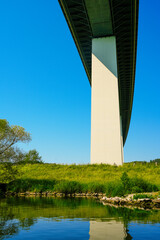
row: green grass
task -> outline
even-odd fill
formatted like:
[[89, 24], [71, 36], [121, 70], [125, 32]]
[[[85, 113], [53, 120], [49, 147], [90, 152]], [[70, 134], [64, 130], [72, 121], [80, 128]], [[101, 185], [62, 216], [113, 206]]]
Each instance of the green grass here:
[[[108, 196], [121, 196], [128, 193], [136, 193], [156, 191], [160, 189], [160, 165], [155, 165], [155, 163], [126, 163], [122, 166], [112, 166], [104, 164], [96, 165], [74, 165], [46, 164], [36, 164], [16, 165], [19, 175], [17, 180], [9, 184], [8, 190], [15, 192], [34, 191], [34, 192], [53, 191], [68, 193], [81, 192], [102, 192], [107, 193]], [[128, 180], [122, 180], [121, 178], [124, 172], [126, 172], [128, 176]], [[0, 170], [1, 173], [1, 167]]]
[[153, 199], [153, 196], [148, 194], [137, 194], [133, 196], [133, 198], [134, 200], [146, 198]]
[[85, 183], [94, 182], [102, 183], [112, 181], [118, 181], [120, 178], [123, 172], [126, 172], [130, 178], [136, 177], [141, 178], [151, 183], [156, 184], [160, 187], [160, 165], [156, 165], [153, 163], [148, 163], [144, 164], [140, 163], [132, 164], [134, 163], [126, 163], [122, 166], [112, 166], [103, 164], [99, 165], [71, 165], [49, 164], [29, 164], [16, 166], [20, 174], [19, 178], [29, 179], [50, 180], [54, 179], [56, 180], [60, 180], [77, 181], [81, 183]]

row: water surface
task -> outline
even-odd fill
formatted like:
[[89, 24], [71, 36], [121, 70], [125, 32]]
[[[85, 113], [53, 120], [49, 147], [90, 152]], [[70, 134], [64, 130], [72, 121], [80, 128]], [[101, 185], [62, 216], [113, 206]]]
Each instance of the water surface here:
[[0, 199], [0, 239], [7, 239], [18, 240], [22, 239], [26, 240], [31, 239], [40, 239], [44, 240], [59, 239], [71, 239], [112, 240], [112, 239], [117, 240], [124, 239], [128, 240], [133, 239], [137, 240], [142, 239], [150, 240], [149, 239], [160, 240], [160, 211], [149, 211], [134, 209], [135, 210], [124, 208], [117, 208], [108, 206], [104, 206], [95, 199], [77, 198], [68, 199], [56, 198], [13, 198]]

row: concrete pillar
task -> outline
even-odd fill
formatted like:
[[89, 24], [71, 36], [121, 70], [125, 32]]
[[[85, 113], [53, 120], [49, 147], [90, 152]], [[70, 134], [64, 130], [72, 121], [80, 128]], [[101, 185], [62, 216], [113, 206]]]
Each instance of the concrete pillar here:
[[92, 90], [91, 113], [91, 164], [98, 163], [98, 164], [102, 163], [111, 164], [122, 165], [123, 161], [123, 146], [120, 115], [118, 87], [117, 70], [116, 45], [116, 41], [115, 37], [104, 37], [102, 38], [96, 38], [92, 40]]
[[123, 137], [122, 124], [122, 117], [120, 117], [120, 125], [121, 139], [121, 151], [122, 165], [124, 161], [123, 147]]
[[89, 240], [122, 240], [126, 239], [127, 236], [126, 229], [124, 226], [124, 223], [119, 221], [111, 220], [107, 222], [102, 222], [90, 221], [90, 233], [89, 231], [90, 236]]

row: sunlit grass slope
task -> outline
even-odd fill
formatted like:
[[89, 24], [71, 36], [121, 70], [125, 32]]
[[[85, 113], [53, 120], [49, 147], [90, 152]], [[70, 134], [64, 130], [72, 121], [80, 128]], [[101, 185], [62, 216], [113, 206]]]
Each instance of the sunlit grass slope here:
[[17, 179], [13, 182], [9, 183], [7, 189], [12, 192], [45, 192], [47, 191], [63, 193], [67, 194], [72, 193], [98, 193], [102, 192], [107, 194], [107, 196], [123, 196], [126, 194], [133, 193], [154, 192], [160, 190], [160, 164], [156, 165], [155, 163], [127, 163], [122, 166], [112, 166], [103, 164], [99, 165], [71, 165], [49, 164], [22, 164], [13, 166], [18, 170], [19, 174]]
[[27, 178], [31, 179], [48, 180], [63, 180], [76, 181], [82, 183], [86, 183], [95, 182], [102, 183], [114, 181], [119, 181], [120, 177], [121, 177], [123, 172], [127, 173], [129, 177], [134, 178], [141, 178], [147, 181], [160, 187], [160, 164], [156, 165], [153, 163], [126, 163], [122, 166], [114, 166], [102, 164], [100, 165], [71, 165], [49, 164], [34, 164], [18, 165], [18, 169], [20, 173], [20, 177], [19, 178], [23, 179], [27, 179]]

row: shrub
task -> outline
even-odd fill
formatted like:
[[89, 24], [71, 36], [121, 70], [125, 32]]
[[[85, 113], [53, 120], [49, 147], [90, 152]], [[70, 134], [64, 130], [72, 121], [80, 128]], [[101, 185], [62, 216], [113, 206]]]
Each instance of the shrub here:
[[127, 193], [127, 192], [122, 184], [118, 184], [113, 190], [112, 195], [113, 197], [118, 196], [125, 196], [123, 195]]
[[81, 192], [82, 190], [82, 185], [80, 183], [73, 181], [61, 181], [55, 185], [54, 190], [61, 193], [70, 194], [78, 192]]
[[124, 172], [121, 177], [121, 182], [123, 186], [124, 190], [125, 191], [129, 191], [130, 189], [130, 178], [129, 178], [127, 173], [125, 172]]
[[125, 193], [124, 187], [122, 183], [112, 182], [111, 182], [107, 184], [106, 187], [106, 195], [109, 197], [119, 196], [123, 196]]
[[143, 189], [137, 186], [133, 186], [132, 189], [132, 193], [139, 193], [143, 192]]
[[10, 182], [7, 187], [7, 190], [13, 192], [22, 192], [31, 191], [38, 192], [49, 191], [53, 191], [54, 187], [54, 186], [56, 182], [55, 180], [47, 180], [29, 179], [17, 179], [17, 180]]
[[111, 182], [106, 185], [106, 195], [109, 197], [119, 196], [123, 196], [130, 193], [136, 193], [149, 192], [158, 191], [158, 187], [156, 185], [149, 183], [146, 181], [142, 179], [138, 178], [129, 178], [127, 174], [127, 173], [124, 172], [121, 177], [121, 181], [117, 182]]
[[90, 183], [86, 184], [85, 189], [87, 190], [84, 192], [88, 192], [101, 193], [99, 192], [104, 193], [105, 191], [105, 186], [106, 185], [95, 182]]
[[130, 178], [131, 189], [132, 193], [140, 191], [138, 192], [147, 192], [158, 191], [158, 187], [154, 184], [152, 184], [142, 179], [138, 178], [132, 178], [131, 180]]
[[133, 196], [133, 199], [137, 200], [138, 199], [148, 198], [153, 199], [153, 196], [152, 195], [142, 194], [137, 194]]

